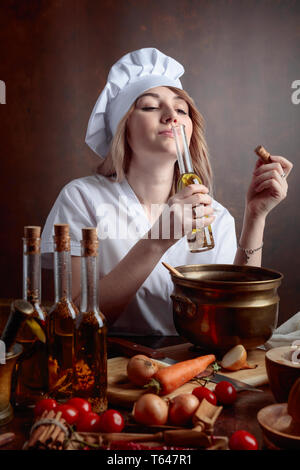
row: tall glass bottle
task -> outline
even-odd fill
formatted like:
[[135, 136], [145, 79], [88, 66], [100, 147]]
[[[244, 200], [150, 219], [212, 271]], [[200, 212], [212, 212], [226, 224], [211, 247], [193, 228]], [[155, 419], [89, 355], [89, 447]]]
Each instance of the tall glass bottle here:
[[[40, 239], [41, 227], [37, 226], [24, 226], [23, 251], [23, 300], [28, 301], [32, 306], [34, 310], [29, 319], [24, 323], [19, 332], [17, 338], [17, 342], [22, 344], [23, 348], [23, 353], [17, 364], [16, 373], [17, 378], [14, 393], [15, 406], [33, 406], [37, 400], [41, 399], [43, 395], [47, 390], [47, 375], [46, 371], [47, 361], [47, 357], [45, 339], [45, 326], [46, 312], [44, 308], [41, 304], [41, 270]], [[33, 333], [33, 327], [37, 334]]]
[[104, 412], [107, 408], [107, 332], [106, 319], [99, 309], [98, 287], [99, 281], [99, 266], [97, 233], [95, 228], [82, 228], [81, 255], [81, 299], [80, 314], [76, 321], [74, 367], [74, 393], [78, 396], [88, 399], [92, 406], [93, 412]]
[[[185, 125], [180, 125], [176, 127], [172, 127], [172, 129], [176, 145], [177, 156], [180, 174], [181, 175], [178, 184], [178, 191], [191, 184], [203, 184], [199, 176], [195, 174], [185, 132]], [[191, 252], [200, 252], [207, 251], [214, 248], [215, 245], [211, 225], [201, 228], [193, 229], [187, 236], [188, 245]], [[182, 143], [182, 152], [181, 149], [180, 140]], [[179, 136], [178, 133], [178, 128], [179, 130]]]
[[64, 399], [72, 396], [73, 368], [74, 346], [74, 338], [75, 320], [79, 312], [72, 300], [71, 285], [71, 260], [70, 247], [69, 224], [56, 224], [54, 227], [54, 276], [55, 302], [49, 311], [47, 317], [48, 365], [48, 380], [49, 394], [51, 397]]

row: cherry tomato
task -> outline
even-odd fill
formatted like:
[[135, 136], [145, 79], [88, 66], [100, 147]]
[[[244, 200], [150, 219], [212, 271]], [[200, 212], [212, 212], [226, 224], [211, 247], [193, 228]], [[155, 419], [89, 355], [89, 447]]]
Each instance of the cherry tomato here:
[[232, 434], [229, 440], [229, 448], [232, 450], [257, 450], [258, 448], [258, 444], [256, 439], [255, 436], [244, 430], [238, 430]]
[[91, 403], [87, 400], [79, 397], [75, 397], [70, 399], [67, 401], [67, 404], [77, 409], [80, 415], [83, 413], [92, 411]]
[[236, 390], [232, 384], [226, 381], [220, 381], [216, 386], [214, 392], [219, 402], [224, 405], [231, 404], [236, 400], [237, 395]]
[[204, 386], [200, 386], [193, 389], [192, 394], [196, 396], [199, 400], [201, 404], [202, 399], [204, 398], [209, 402], [214, 405], [218, 404], [217, 403], [217, 399], [214, 393], [206, 387]]
[[78, 420], [76, 424], [76, 428], [78, 432], [99, 432], [100, 430], [100, 424], [101, 420], [100, 415], [91, 411], [83, 413], [81, 413]]
[[79, 417], [79, 412], [77, 409], [70, 405], [66, 403], [67, 404], [62, 404], [58, 406], [57, 411], [59, 411], [62, 413], [62, 417], [68, 424], [72, 425], [76, 423]]
[[42, 415], [45, 410], [49, 411], [52, 410], [56, 410], [57, 406], [58, 408], [58, 403], [53, 399], [47, 398], [49, 399], [43, 399], [37, 402], [35, 406], [34, 413], [35, 417]]
[[117, 411], [113, 409], [112, 409], [105, 411], [101, 416], [101, 421], [100, 425], [102, 433], [103, 432], [121, 432], [123, 429], [125, 425], [123, 416]]

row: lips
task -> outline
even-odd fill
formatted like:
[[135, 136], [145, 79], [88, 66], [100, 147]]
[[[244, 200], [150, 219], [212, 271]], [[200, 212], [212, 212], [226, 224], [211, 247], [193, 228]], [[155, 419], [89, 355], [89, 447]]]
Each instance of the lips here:
[[171, 138], [175, 137], [173, 136], [173, 132], [171, 131], [163, 131], [158, 133], [160, 134], [158, 135], [165, 135], [169, 137], [173, 137]]

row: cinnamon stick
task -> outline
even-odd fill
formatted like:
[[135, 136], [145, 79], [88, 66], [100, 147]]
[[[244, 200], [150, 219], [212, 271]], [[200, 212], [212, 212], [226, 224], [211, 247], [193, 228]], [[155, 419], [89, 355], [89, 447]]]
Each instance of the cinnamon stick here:
[[53, 443], [53, 447], [57, 449], [58, 450], [62, 450], [63, 448], [63, 443], [66, 437], [64, 431], [60, 430], [59, 434], [58, 434], [56, 439]]
[[[40, 426], [44, 428], [43, 432], [42, 432], [37, 441], [38, 446], [40, 444], [45, 445], [47, 437], [49, 434], [50, 429], [53, 427], [54, 430], [55, 424], [51, 424], [53, 425], [48, 425]], [[52, 410], [50, 410], [46, 417], [47, 419], [51, 419], [54, 418], [55, 414], [56, 413]]]
[[163, 436], [165, 435], [161, 432], [157, 432], [159, 433], [152, 434], [130, 433], [102, 433], [101, 435], [103, 442], [124, 441], [144, 442], [149, 441], [163, 441]]
[[[46, 425], [42, 425], [38, 427], [33, 431], [28, 443], [28, 448], [35, 447], [35, 446], [38, 440], [46, 428]], [[46, 409], [42, 414], [36, 421], [36, 422], [47, 417], [48, 413], [48, 412]]]
[[164, 431], [163, 436], [164, 434], [164, 441], [166, 445], [190, 446], [195, 447], [205, 448], [211, 445], [211, 438], [205, 433], [200, 431], [196, 428], [192, 429], [186, 429], [172, 430]]
[[[55, 428], [50, 438], [50, 435], [49, 438], [49, 448], [53, 448], [55, 446], [55, 442], [58, 436], [62, 431], [60, 427], [55, 425]], [[62, 413], [63, 412], [57, 412], [57, 413], [54, 418], [55, 419], [63, 424], [65, 424], [65, 420], [63, 419], [61, 419]]]

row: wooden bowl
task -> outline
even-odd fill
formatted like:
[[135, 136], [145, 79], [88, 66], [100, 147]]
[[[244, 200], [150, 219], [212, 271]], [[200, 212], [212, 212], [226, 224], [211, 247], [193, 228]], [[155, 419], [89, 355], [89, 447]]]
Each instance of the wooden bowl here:
[[300, 427], [293, 423], [292, 417], [287, 412], [287, 403], [282, 403], [278, 404], [274, 404], [263, 408], [257, 413], [257, 419], [262, 429], [266, 442], [274, 446], [274, 448], [285, 449], [300, 449]]
[[289, 346], [284, 346], [271, 349], [266, 353], [265, 360], [267, 373], [271, 390], [277, 402], [282, 403], [287, 402], [290, 389], [291, 389], [294, 383], [300, 376], [300, 362], [292, 361], [294, 350]]

